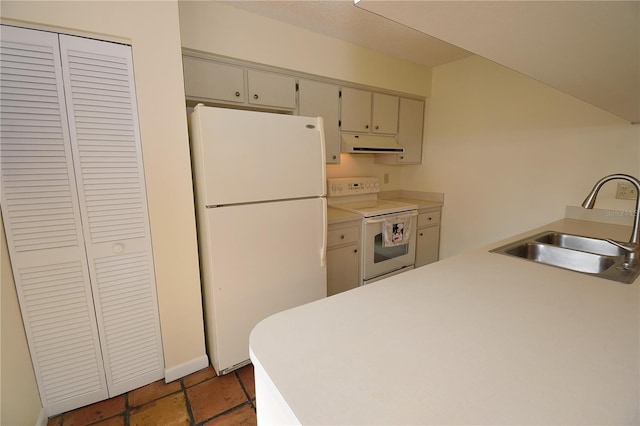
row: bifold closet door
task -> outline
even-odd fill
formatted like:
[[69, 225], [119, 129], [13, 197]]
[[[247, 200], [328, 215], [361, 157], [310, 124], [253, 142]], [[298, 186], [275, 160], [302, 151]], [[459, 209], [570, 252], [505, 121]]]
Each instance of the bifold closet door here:
[[41, 399], [48, 415], [54, 414], [107, 398], [108, 394], [98, 334], [74, 173], [64, 96], [61, 61], [57, 34], [4, 26], [1, 27], [0, 138], [2, 213], [18, 297]]
[[131, 46], [61, 35], [60, 43], [71, 140], [88, 261], [109, 392], [113, 396], [141, 386], [164, 377], [164, 365], [157, 305], [151, 243], [134, 86]]
[[43, 405], [49, 416], [120, 394], [164, 377], [164, 369], [151, 244], [133, 78], [130, 46], [1, 25], [1, 53], [0, 146], [2, 186], [2, 212], [17, 290], [35, 372]]

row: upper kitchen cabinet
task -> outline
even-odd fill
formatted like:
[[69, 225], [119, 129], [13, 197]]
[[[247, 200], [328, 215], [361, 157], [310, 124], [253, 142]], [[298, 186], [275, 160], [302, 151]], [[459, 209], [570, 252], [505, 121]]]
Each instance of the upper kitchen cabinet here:
[[421, 163], [424, 120], [425, 110], [425, 101], [407, 98], [400, 98], [398, 128], [397, 139], [400, 145], [404, 147], [405, 152], [401, 154], [382, 154], [376, 156], [375, 162], [379, 164], [417, 164]]
[[350, 88], [342, 88], [341, 131], [356, 132], [362, 132], [382, 134], [396, 134], [398, 125], [398, 97], [396, 96]]
[[398, 116], [399, 98], [396, 96], [378, 93], [373, 93], [372, 122], [372, 133], [391, 134], [395, 134], [398, 130]]
[[268, 72], [249, 69], [247, 72], [248, 82], [249, 104], [256, 105], [291, 109], [295, 109], [296, 105], [296, 81], [294, 77]]
[[185, 94], [187, 99], [215, 104], [221, 104], [233, 107], [238, 107], [262, 109], [267, 108], [293, 111], [296, 107], [296, 78], [293, 76], [260, 70], [248, 68], [234, 64], [219, 62], [210, 59], [184, 54], [183, 63], [185, 86]]
[[185, 88], [185, 93], [187, 98], [205, 99], [237, 103], [244, 103], [246, 99], [246, 93], [244, 83], [244, 70], [239, 67], [222, 64], [199, 58], [184, 56], [183, 61]]
[[343, 88], [341, 96], [341, 128], [343, 131], [360, 132], [370, 132], [371, 126], [371, 107], [372, 105], [371, 92], [352, 88]]
[[339, 111], [339, 104], [340, 88], [335, 85], [311, 80], [299, 79], [298, 107], [299, 116], [319, 116], [323, 118], [325, 139], [326, 159], [326, 164], [339, 164], [341, 147], [339, 122], [340, 118]]

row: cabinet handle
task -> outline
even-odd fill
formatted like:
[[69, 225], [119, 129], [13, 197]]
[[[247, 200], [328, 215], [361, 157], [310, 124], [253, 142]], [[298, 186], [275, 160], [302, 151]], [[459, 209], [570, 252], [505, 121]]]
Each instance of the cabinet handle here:
[[379, 128], [378, 124], [377, 126], [376, 124], [375, 129], [378, 130]]
[[419, 233], [419, 236], [423, 236], [424, 234], [423, 233]]
[[258, 99], [259, 98], [258, 94], [254, 94], [253, 98], [254, 96], [254, 99]]
[[235, 94], [236, 97], [240, 97], [240, 92], [238, 91], [236, 91]]
[[400, 159], [403, 160], [404, 158], [404, 156], [400, 156]]
[[428, 220], [431, 221], [432, 219], [432, 217], [428, 217]]
[[345, 236], [343, 233], [340, 237], [340, 239], [344, 239], [345, 237]]
[[358, 249], [354, 249], [354, 253], [358, 253]]
[[334, 155], [332, 157], [334, 160], [338, 158], [336, 157], [338, 156]]
[[367, 125], [369, 124], [365, 125], [365, 129], [369, 129], [369, 125]]

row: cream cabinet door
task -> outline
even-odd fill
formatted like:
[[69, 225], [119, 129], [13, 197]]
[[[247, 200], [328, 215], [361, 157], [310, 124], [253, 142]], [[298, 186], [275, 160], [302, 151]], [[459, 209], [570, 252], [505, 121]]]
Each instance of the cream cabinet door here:
[[342, 88], [341, 99], [341, 131], [364, 132], [369, 132], [371, 121], [371, 108], [372, 96], [371, 92], [352, 88]]
[[327, 250], [327, 295], [329, 296], [358, 287], [360, 282], [359, 273], [360, 257], [358, 244]]
[[423, 138], [423, 131], [425, 102], [423, 101], [406, 98], [401, 98], [400, 102], [398, 130], [398, 141], [405, 149], [405, 153], [396, 155], [398, 163], [411, 164], [416, 164], [421, 162]]
[[401, 154], [392, 154], [376, 155], [375, 162], [381, 164], [419, 164], [422, 160], [423, 130], [424, 125], [425, 101], [406, 98], [400, 98], [399, 103], [398, 128], [397, 141], [405, 148], [405, 152]]
[[246, 92], [244, 86], [244, 71], [242, 68], [230, 65], [217, 63], [204, 59], [187, 56], [183, 56], [183, 67], [186, 99], [217, 100], [236, 103], [244, 103], [246, 100]]
[[291, 109], [295, 109], [296, 105], [296, 81], [294, 77], [285, 75], [262, 71], [248, 69], [248, 102], [253, 105], [277, 107]]
[[398, 112], [399, 98], [396, 96], [378, 93], [373, 93], [372, 126], [372, 133], [389, 134], [396, 134], [398, 130]]
[[416, 247], [416, 259], [415, 266], [416, 268], [437, 261], [439, 257], [439, 242], [440, 226], [431, 226], [433, 227], [420, 228], [417, 230]]
[[326, 153], [326, 163], [331, 164], [339, 164], [341, 147], [339, 122], [340, 118], [339, 113], [339, 108], [340, 102], [339, 97], [340, 87], [325, 83], [309, 80], [299, 80], [299, 91], [298, 95], [299, 99], [299, 115], [315, 117], [319, 116], [323, 118]]

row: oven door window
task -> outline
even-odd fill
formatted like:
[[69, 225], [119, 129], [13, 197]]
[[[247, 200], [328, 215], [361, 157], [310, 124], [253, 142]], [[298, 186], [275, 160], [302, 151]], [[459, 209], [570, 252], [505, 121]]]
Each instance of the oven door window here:
[[373, 259], [374, 263], [378, 263], [386, 261], [407, 255], [409, 251], [409, 244], [402, 245], [390, 247], [385, 247], [383, 243], [383, 237], [381, 232], [375, 236], [374, 241], [374, 255]]

